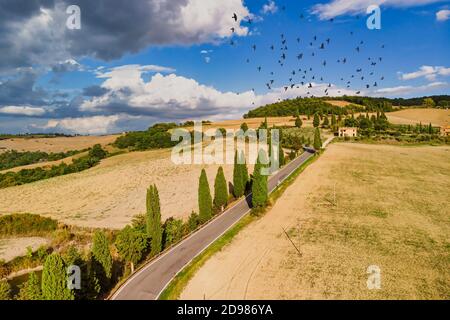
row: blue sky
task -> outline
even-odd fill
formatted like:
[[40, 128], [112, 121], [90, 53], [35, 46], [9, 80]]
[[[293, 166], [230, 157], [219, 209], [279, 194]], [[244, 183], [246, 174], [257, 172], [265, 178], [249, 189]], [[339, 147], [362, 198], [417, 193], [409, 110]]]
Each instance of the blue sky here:
[[[79, 1], [53, 0], [5, 0], [0, 2], [0, 119], [0, 132], [55, 132], [95, 134], [144, 129], [154, 122], [199, 119], [217, 120], [242, 117], [249, 109], [283, 99], [301, 96], [317, 96], [350, 94], [396, 97], [409, 97], [449, 93], [450, 61], [450, 1], [428, 0], [353, 0], [285, 1], [255, 0], [251, 1], [231, 0], [225, 2], [217, 0], [128, 1], [126, 5], [118, 0]], [[381, 30], [369, 30], [366, 25], [368, 5], [381, 3]], [[66, 26], [67, 14], [65, 10], [69, 4], [77, 4], [81, 11], [81, 30], [69, 30]], [[235, 12], [239, 21], [232, 19]]]

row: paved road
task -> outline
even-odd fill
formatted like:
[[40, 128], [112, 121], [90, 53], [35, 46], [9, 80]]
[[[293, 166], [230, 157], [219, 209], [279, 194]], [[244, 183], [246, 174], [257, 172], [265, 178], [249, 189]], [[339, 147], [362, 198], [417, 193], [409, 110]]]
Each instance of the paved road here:
[[[177, 273], [182, 269], [213, 242], [222, 235], [251, 210], [248, 204], [252, 201], [250, 195], [240, 201], [221, 215], [211, 221], [201, 229], [162, 255], [139, 270], [122, 285], [111, 298], [114, 300], [150, 300], [157, 299], [160, 294]], [[268, 183], [270, 193], [276, 188], [278, 184], [284, 180], [313, 155], [313, 153], [307, 151], [271, 176]]]

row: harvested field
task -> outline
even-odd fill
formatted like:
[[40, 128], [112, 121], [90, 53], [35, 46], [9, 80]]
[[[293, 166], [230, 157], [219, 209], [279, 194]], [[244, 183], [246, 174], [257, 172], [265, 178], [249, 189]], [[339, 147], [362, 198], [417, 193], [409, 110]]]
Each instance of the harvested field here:
[[[182, 299], [278, 299], [450, 299], [450, 147], [399, 147], [380, 145], [346, 144], [332, 144], [319, 160], [306, 169], [285, 192], [264, 216], [241, 231], [228, 246], [208, 260], [189, 283], [182, 295]], [[369, 290], [367, 286], [368, 275], [367, 270], [370, 265], [377, 265], [381, 271], [381, 289]]]

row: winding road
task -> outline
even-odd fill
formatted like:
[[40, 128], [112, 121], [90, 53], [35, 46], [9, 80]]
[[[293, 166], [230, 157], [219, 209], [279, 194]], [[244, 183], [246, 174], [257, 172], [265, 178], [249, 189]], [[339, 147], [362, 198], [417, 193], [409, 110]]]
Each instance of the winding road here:
[[[220, 215], [213, 219], [203, 227], [157, 258], [151, 261], [140, 269], [133, 275], [115, 292], [111, 298], [113, 300], [152, 300], [157, 299], [162, 292], [175, 276], [179, 272], [211, 244], [228, 230], [250, 211], [251, 195], [250, 194]], [[269, 193], [273, 192], [281, 182], [287, 178], [299, 167], [314, 155], [314, 151], [306, 148], [305, 152], [282, 168], [270, 177], [268, 183]]]

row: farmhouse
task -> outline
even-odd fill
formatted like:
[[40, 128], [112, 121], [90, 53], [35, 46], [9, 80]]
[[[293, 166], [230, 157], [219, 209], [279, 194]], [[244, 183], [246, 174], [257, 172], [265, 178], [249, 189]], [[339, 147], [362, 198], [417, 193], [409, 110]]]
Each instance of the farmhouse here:
[[440, 132], [442, 136], [450, 136], [450, 126], [443, 126], [440, 128]]
[[354, 127], [343, 127], [338, 129], [338, 133], [339, 137], [355, 137], [357, 136], [357, 132], [358, 128]]

